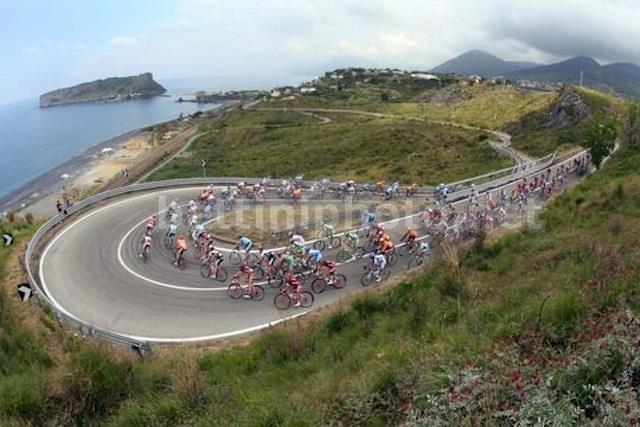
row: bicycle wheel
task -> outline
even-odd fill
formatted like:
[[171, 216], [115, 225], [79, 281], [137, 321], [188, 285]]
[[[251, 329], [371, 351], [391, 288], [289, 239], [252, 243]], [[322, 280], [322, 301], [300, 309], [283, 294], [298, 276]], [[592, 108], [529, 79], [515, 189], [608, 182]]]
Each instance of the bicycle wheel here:
[[228, 288], [228, 295], [233, 299], [237, 299], [241, 298], [244, 292], [244, 291], [240, 284], [236, 283], [231, 283]]
[[250, 253], [248, 259], [249, 263], [251, 266], [255, 266], [258, 262], [259, 260], [258, 255], [254, 253]]
[[326, 242], [324, 238], [316, 241], [315, 241], [313, 245], [314, 249], [321, 251], [324, 251], [326, 248]]
[[384, 269], [380, 274], [381, 282], [388, 280], [390, 276], [390, 270], [386, 269]]
[[342, 263], [351, 258], [351, 254], [345, 249], [343, 248], [338, 252], [336, 257], [337, 261]]
[[407, 268], [410, 269], [420, 266], [423, 264], [424, 260], [423, 258], [418, 256], [415, 256], [410, 259], [410, 260]]
[[231, 264], [235, 266], [239, 265], [241, 261], [241, 256], [239, 252], [235, 252], [235, 251], [231, 253], [229, 257], [230, 261]]
[[203, 264], [200, 269], [200, 274], [205, 278], [210, 278], [211, 276], [211, 269], [209, 265], [207, 264]]
[[343, 274], [339, 274], [335, 275], [334, 280], [332, 286], [337, 289], [341, 289], [345, 287], [346, 285], [347, 279], [345, 275]]
[[220, 266], [221, 267], [218, 267], [217, 273], [215, 279], [216, 280], [220, 282], [224, 282], [226, 281], [228, 277], [228, 273], [226, 269], [224, 267]]
[[388, 260], [388, 265], [391, 266], [395, 265], [397, 261], [397, 257], [395, 253], [393, 253], [389, 255]]
[[251, 296], [254, 301], [260, 301], [264, 299], [265, 293], [264, 288], [260, 285], [254, 285], [254, 291], [252, 295]]
[[337, 248], [341, 246], [342, 241], [340, 237], [336, 236], [332, 237], [330, 242], [332, 247], [335, 248]]
[[409, 252], [409, 245], [405, 244], [402, 246], [398, 247], [398, 248], [397, 252], [399, 256], [406, 256]]
[[355, 259], [360, 259], [364, 257], [365, 252], [363, 247], [359, 246], [354, 250], [354, 254]]
[[369, 272], [370, 273], [364, 273], [361, 278], [361, 284], [366, 287], [370, 286], [375, 280], [373, 273]]
[[264, 275], [265, 275], [264, 271], [261, 266], [257, 266], [253, 268], [253, 272], [254, 274], [255, 280], [260, 281], [264, 279]]
[[299, 296], [300, 300], [300, 305], [303, 307], [307, 308], [312, 306], [314, 302], [314, 295], [310, 292], [306, 291], [302, 291]]
[[327, 287], [327, 284], [325, 280], [320, 278], [315, 278], [311, 284], [311, 288], [314, 293], [321, 293], [325, 291]]
[[187, 261], [184, 253], [183, 254], [180, 258], [180, 260], [178, 264], [178, 266], [181, 270], [185, 270], [187, 265]]
[[285, 293], [279, 292], [274, 298], [274, 304], [277, 309], [281, 310], [285, 310], [289, 308], [291, 304], [291, 299], [289, 295]]
[[267, 281], [270, 287], [277, 289], [281, 287], [282, 285], [282, 274], [279, 272], [274, 273], [276, 274], [271, 274], [267, 277]]

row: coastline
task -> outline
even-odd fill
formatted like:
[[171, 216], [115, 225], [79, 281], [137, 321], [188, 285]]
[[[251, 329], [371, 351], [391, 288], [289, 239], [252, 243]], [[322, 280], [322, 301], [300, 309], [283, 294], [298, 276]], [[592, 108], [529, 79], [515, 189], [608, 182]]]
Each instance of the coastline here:
[[[0, 197], [0, 212], [20, 211], [40, 201], [50, 194], [61, 191], [63, 187], [70, 187], [74, 185], [74, 181], [88, 171], [103, 149], [109, 147], [116, 149], [137, 136], [150, 131], [156, 126], [178, 124], [182, 119], [176, 118], [170, 120], [154, 123], [129, 131], [119, 134], [90, 146], [62, 163], [35, 177], [19, 187]], [[201, 111], [207, 116], [215, 115], [226, 110], [237, 102], [231, 101], [218, 104], [211, 108]], [[61, 174], [70, 174], [71, 178], [65, 179], [61, 178]], [[52, 215], [56, 206], [52, 205]]]

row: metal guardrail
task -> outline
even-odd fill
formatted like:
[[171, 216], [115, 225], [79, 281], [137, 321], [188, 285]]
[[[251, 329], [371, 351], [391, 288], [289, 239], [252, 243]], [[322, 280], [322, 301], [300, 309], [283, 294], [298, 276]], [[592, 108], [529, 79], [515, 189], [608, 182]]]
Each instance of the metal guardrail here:
[[[67, 216], [72, 215], [107, 200], [127, 194], [152, 190], [197, 186], [216, 185], [234, 185], [240, 181], [245, 181], [248, 185], [260, 181], [255, 178], [231, 177], [222, 178], [200, 178], [178, 179], [134, 184], [110, 190], [88, 197], [71, 206], [67, 211], [67, 215], [59, 214], [50, 219], [38, 229], [28, 244], [24, 259], [24, 264], [28, 280], [40, 302], [45, 304], [53, 310], [60, 323], [74, 327], [84, 334], [106, 339], [112, 342], [128, 346], [145, 355], [151, 351], [151, 346], [149, 342], [137, 340], [95, 327], [59, 309], [49, 297], [41, 286], [39, 275], [34, 272], [34, 267], [39, 264], [33, 258], [44, 242], [40, 242], [48, 233], [58, 227]], [[476, 187], [479, 192], [493, 189], [539, 172], [554, 163], [555, 154], [537, 160], [533, 168], [513, 173], [500, 175], [511, 168], [456, 183], [475, 182], [484, 178], [498, 175], [499, 177], [481, 184]], [[450, 200], [461, 199], [470, 196], [471, 188], [465, 188], [450, 195]], [[563, 161], [567, 162], [585, 153], [583, 152]]]

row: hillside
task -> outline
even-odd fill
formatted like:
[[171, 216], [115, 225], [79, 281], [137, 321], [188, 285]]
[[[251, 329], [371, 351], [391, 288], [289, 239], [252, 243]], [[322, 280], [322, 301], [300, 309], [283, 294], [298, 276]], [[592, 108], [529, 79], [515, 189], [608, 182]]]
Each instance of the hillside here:
[[[446, 257], [390, 289], [374, 291], [346, 302], [321, 316], [300, 319], [241, 345], [225, 348], [165, 348], [142, 360], [127, 356], [109, 346], [62, 332], [51, 314], [36, 315], [5, 294], [1, 295], [3, 340], [0, 385], [0, 424], [5, 425], [205, 425], [212, 424], [280, 426], [298, 425], [634, 425], [637, 414], [640, 297], [637, 291], [640, 269], [637, 231], [640, 227], [639, 177], [640, 147], [637, 142], [622, 148], [603, 169], [551, 203], [533, 227], [499, 236]], [[6, 248], [0, 248], [0, 265], [15, 273], [17, 262]], [[22, 242], [34, 228], [23, 224], [16, 235]], [[13, 275], [5, 286], [14, 293]]]
[[487, 52], [479, 50], [471, 50], [436, 67], [431, 71], [444, 74], [475, 75], [486, 77], [497, 76], [503, 76], [510, 73], [534, 67], [538, 64], [530, 62], [523, 62], [505, 61]]
[[166, 89], [154, 81], [151, 73], [146, 73], [135, 76], [123, 77], [114, 77], [81, 84], [71, 87], [59, 89], [46, 93], [40, 96], [40, 108], [71, 104], [101, 101], [114, 101], [153, 97], [165, 93]]

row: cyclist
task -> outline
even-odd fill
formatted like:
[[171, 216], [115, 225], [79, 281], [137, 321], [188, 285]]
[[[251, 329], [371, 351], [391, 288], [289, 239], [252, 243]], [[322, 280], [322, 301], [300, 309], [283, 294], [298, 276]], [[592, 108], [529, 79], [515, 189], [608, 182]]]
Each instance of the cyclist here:
[[369, 227], [375, 223], [376, 218], [375, 214], [371, 211], [367, 210], [364, 215], [363, 222], [364, 227]]
[[302, 284], [298, 276], [294, 274], [288, 274], [286, 277], [286, 288], [285, 292], [289, 292], [290, 288], [293, 292], [292, 299], [295, 300], [294, 307], [298, 307], [301, 305], [300, 300], [300, 293], [302, 292], [303, 288]]
[[140, 254], [141, 259], [143, 257], [143, 253], [150, 251], [152, 240], [151, 236], [149, 234], [145, 234], [142, 239], [141, 241], [142, 247], [142, 251]]
[[392, 253], [394, 249], [394, 244], [386, 233], [380, 241], [380, 245], [379, 247], [382, 254], [388, 257]]
[[252, 240], [247, 237], [243, 236], [238, 236], [237, 238], [238, 242], [236, 248], [236, 249], [240, 249], [240, 248], [244, 249], [246, 256], [248, 257], [250, 252], [253, 247], [253, 243]]
[[153, 215], [147, 219], [146, 226], [146, 233], [150, 235], [153, 231], [157, 223], [157, 219], [155, 215]]
[[185, 238], [183, 235], [179, 235], [176, 240], [175, 245], [176, 249], [176, 260], [174, 264], [176, 266], [178, 266], [181, 260], [184, 253], [187, 249], [187, 243]]
[[354, 250], [358, 247], [359, 243], [359, 236], [354, 231], [350, 231], [345, 234], [346, 240], [346, 244], [350, 246], [352, 250]]
[[307, 256], [305, 259], [305, 264], [310, 267], [311, 267], [312, 272], [316, 273], [318, 264], [321, 261], [322, 257], [322, 252], [316, 249], [307, 249]]
[[173, 223], [170, 223], [167, 228], [166, 232], [166, 236], [169, 238], [174, 239], [176, 235], [177, 231], [177, 224]]
[[191, 236], [194, 241], [198, 241], [200, 238], [205, 232], [205, 225], [203, 224], [197, 224], [194, 228]]
[[208, 250], [206, 262], [209, 264], [213, 279], [217, 278], [218, 271], [220, 266], [224, 260], [224, 256], [221, 252], [217, 251], [211, 242], [206, 250]]
[[292, 271], [295, 266], [297, 263], [296, 259], [292, 254], [287, 251], [286, 252], [280, 253], [279, 256], [279, 267], [287, 271]]
[[262, 247], [259, 248], [260, 255], [260, 259], [263, 265], [267, 266], [272, 266], [274, 265], [276, 260], [277, 260], [277, 256], [272, 252], [274, 251], [267, 251]]
[[306, 242], [303, 236], [302, 236], [298, 234], [290, 233], [290, 244], [296, 251], [300, 253], [304, 249]]
[[409, 228], [401, 239], [403, 243], [406, 239], [406, 245], [410, 247], [408, 248], [413, 248], [413, 247], [418, 236], [416, 230], [414, 229]]
[[246, 185], [247, 184], [243, 181], [241, 181], [237, 183], [237, 189], [240, 194], [244, 193]]
[[241, 265], [240, 270], [234, 275], [234, 279], [240, 280], [241, 274], [244, 273], [247, 279], [247, 286], [244, 292], [244, 298], [249, 298], [253, 295], [255, 290], [253, 285], [254, 283], [254, 273], [250, 266], [245, 261]]
[[325, 272], [326, 274], [328, 284], [333, 284], [335, 278], [335, 274], [337, 269], [337, 264], [331, 260], [322, 259], [318, 265], [318, 269], [321, 273]]
[[293, 190], [291, 194], [293, 199], [297, 201], [298, 201], [301, 199], [302, 195], [302, 188], [297, 188]]
[[331, 247], [331, 241], [333, 240], [335, 229], [333, 225], [326, 223], [322, 225], [324, 233], [324, 234], [328, 239], [330, 249]]
[[414, 183], [406, 188], [406, 195], [409, 196], [415, 195], [417, 192], [417, 183], [414, 182]]
[[387, 259], [383, 254], [377, 251], [368, 255], [371, 261], [371, 267], [373, 272], [376, 276], [376, 281], [381, 281], [381, 273], [386, 267], [387, 263]]
[[428, 255], [431, 251], [431, 247], [427, 241], [422, 241], [424, 242], [421, 242], [419, 249], [422, 256]]
[[167, 216], [170, 217], [175, 213], [177, 212], [178, 206], [177, 200], [174, 199], [169, 203], [167, 211]]

